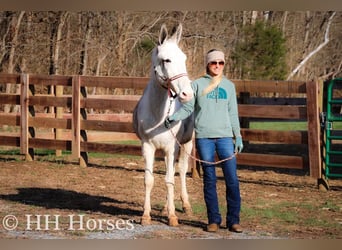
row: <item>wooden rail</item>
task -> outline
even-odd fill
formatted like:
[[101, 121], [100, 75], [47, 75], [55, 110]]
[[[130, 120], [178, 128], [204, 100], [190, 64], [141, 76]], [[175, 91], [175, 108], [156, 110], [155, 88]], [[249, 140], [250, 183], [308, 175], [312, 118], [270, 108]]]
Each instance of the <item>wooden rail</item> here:
[[[0, 84], [21, 84], [21, 94], [8, 94], [0, 93], [0, 108], [4, 105], [20, 105], [20, 113], [14, 114], [6, 114], [0, 111], [0, 125], [17, 127], [18, 131], [14, 133], [0, 132], [0, 145], [19, 147], [21, 153], [25, 155], [27, 160], [34, 160], [34, 149], [38, 148], [71, 151], [73, 155], [79, 159], [81, 165], [86, 165], [88, 161], [88, 152], [103, 152], [107, 153], [141, 155], [141, 147], [136, 145], [114, 144], [108, 142], [128, 140], [138, 140], [134, 133], [132, 126], [132, 112], [141, 95], [87, 95], [87, 88], [130, 89], [141, 92], [147, 86], [148, 78], [140, 77], [101, 77], [79, 76], [52, 76], [21, 74], [0, 74]], [[239, 113], [243, 125], [241, 131], [246, 148], [237, 158], [239, 165], [289, 168], [300, 169], [309, 169], [312, 177], [317, 178], [321, 177], [320, 130], [318, 103], [318, 84], [314, 82], [294, 82], [252, 81], [232, 80], [235, 84], [239, 102]], [[308, 130], [300, 131], [284, 131], [253, 129], [249, 128], [248, 123], [254, 119], [272, 121], [276, 120], [307, 121]], [[278, 104], [273, 97], [268, 98], [270, 104], [259, 104], [251, 97], [257, 93], [277, 93], [290, 96], [294, 93], [304, 95], [302, 104], [291, 105], [282, 103]], [[256, 152], [247, 148], [266, 148], [273, 144], [305, 146], [305, 154], [301, 155], [289, 154], [285, 151], [281, 154], [270, 152]], [[49, 86], [60, 86], [64, 88], [61, 95], [49, 95], [45, 90]], [[58, 116], [54, 113], [47, 113], [43, 111], [45, 107], [59, 107], [64, 110], [63, 114]], [[89, 113], [89, 109], [96, 109], [95, 113]], [[41, 132], [50, 128], [50, 132]], [[162, 152], [158, 151], [158, 156], [162, 156]], [[60, 132], [56, 137], [56, 129]]]

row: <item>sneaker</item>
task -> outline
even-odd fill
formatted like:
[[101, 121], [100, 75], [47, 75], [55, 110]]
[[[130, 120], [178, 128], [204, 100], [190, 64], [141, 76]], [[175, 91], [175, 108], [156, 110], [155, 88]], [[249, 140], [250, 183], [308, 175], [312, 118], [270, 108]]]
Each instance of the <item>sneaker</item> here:
[[208, 225], [207, 226], [207, 232], [217, 232], [219, 229], [219, 225], [215, 223], [213, 223]]
[[243, 231], [242, 227], [238, 224], [233, 224], [233, 225], [229, 227], [229, 231], [237, 233], [242, 233]]

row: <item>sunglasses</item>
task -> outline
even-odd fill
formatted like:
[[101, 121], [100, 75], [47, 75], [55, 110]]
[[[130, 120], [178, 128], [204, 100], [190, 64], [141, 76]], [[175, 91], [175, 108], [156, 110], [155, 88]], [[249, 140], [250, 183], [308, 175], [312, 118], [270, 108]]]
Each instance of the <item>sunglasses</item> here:
[[224, 61], [218, 61], [220, 62], [214, 61], [210, 62], [209, 64], [212, 66], [219, 64], [221, 66], [225, 65], [224, 64]]

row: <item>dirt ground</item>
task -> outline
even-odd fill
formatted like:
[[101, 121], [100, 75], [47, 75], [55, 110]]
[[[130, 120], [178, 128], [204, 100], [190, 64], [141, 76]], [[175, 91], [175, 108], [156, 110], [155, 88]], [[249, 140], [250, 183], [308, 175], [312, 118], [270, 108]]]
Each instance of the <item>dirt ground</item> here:
[[[329, 180], [330, 190], [326, 192], [317, 189], [317, 180], [310, 177], [305, 172], [240, 166], [238, 170], [242, 200], [241, 223], [245, 231], [241, 234], [228, 232], [224, 223], [218, 233], [208, 233], [203, 230], [207, 222], [202, 193], [202, 178], [193, 179], [189, 173], [187, 180], [190, 199], [192, 204], [193, 214], [188, 216], [182, 213], [179, 195], [179, 178], [176, 174], [176, 206], [180, 225], [175, 228], [167, 227], [167, 218], [161, 212], [166, 196], [166, 189], [164, 181], [165, 168], [162, 161], [157, 161], [155, 169], [155, 183], [151, 198], [153, 222], [151, 226], [144, 227], [139, 224], [143, 209], [144, 192], [143, 175], [143, 160], [139, 157], [89, 157], [89, 167], [81, 167], [74, 161], [65, 157], [59, 159], [48, 157], [39, 157], [33, 162], [25, 162], [21, 156], [0, 155], [0, 238], [26, 238], [33, 239], [48, 238], [77, 239], [81, 238], [158, 239], [321, 239], [342, 239], [342, 180]], [[225, 207], [224, 202], [224, 184], [222, 178], [218, 179], [218, 193], [224, 222]], [[222, 177], [219, 167], [216, 172]]]

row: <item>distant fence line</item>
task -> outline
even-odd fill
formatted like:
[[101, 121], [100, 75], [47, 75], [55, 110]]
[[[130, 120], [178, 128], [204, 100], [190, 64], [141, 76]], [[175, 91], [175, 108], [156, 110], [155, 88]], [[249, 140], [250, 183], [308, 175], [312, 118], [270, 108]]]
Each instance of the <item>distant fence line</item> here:
[[[118, 143], [107, 143], [111, 141], [138, 140], [134, 133], [132, 125], [132, 112], [140, 96], [139, 94], [129, 95], [89, 95], [85, 88], [98, 87], [113, 89], [120, 88], [124, 89], [143, 90], [149, 81], [147, 77], [110, 77], [33, 75], [29, 74], [0, 74], [0, 84], [13, 84], [20, 85], [20, 94], [12, 94], [0, 93], [0, 105], [20, 105], [20, 112], [13, 114], [0, 112], [0, 125], [12, 126], [17, 127], [19, 131], [11, 133], [6, 131], [0, 133], [0, 145], [19, 147], [21, 154], [25, 155], [26, 160], [34, 160], [34, 149], [39, 148], [46, 149], [71, 151], [73, 156], [78, 158], [81, 165], [88, 165], [88, 152], [99, 152], [117, 154], [141, 155], [141, 147], [137, 145], [130, 145]], [[309, 169], [311, 178], [321, 178], [320, 121], [319, 116], [320, 98], [320, 85], [316, 82], [284, 81], [257, 81], [233, 80], [236, 86], [239, 103], [238, 107], [242, 127], [241, 132], [247, 147], [262, 149], [272, 144], [289, 145], [295, 145], [304, 148], [304, 154], [279, 154], [272, 152], [261, 152], [245, 151], [237, 156], [238, 165], [273, 167], [296, 169]], [[255, 120], [278, 121], [307, 121], [307, 130], [299, 131], [283, 131], [259, 129], [253, 129], [249, 127], [249, 122]], [[253, 97], [255, 93], [278, 93], [282, 96], [290, 96], [283, 98], [265, 97], [257, 99]], [[37, 93], [36, 89], [46, 89], [50, 86], [56, 86], [56, 90], [53, 95], [46, 93]], [[57, 111], [53, 113], [43, 112], [44, 107], [51, 107]], [[194, 173], [198, 165], [192, 160], [191, 165]], [[301, 94], [304, 98], [292, 98], [293, 94]], [[158, 151], [156, 156], [163, 156], [162, 152]], [[49, 133], [40, 132], [45, 130], [52, 131]], [[89, 110], [97, 110], [91, 114]], [[195, 149], [192, 154], [197, 155]]]

